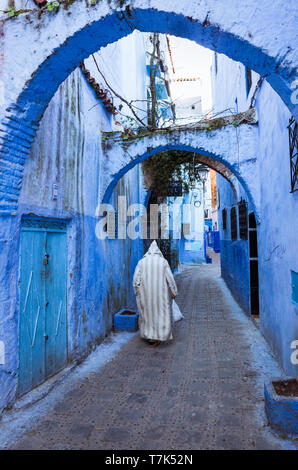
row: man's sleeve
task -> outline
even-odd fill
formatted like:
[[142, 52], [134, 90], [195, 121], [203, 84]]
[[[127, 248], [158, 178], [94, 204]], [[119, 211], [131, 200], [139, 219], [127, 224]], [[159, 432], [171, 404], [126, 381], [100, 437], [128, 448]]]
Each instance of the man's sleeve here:
[[138, 263], [135, 270], [133, 278], [133, 289], [135, 294], [137, 294], [138, 288], [140, 287], [141, 281], [141, 273], [139, 263]]
[[173, 275], [169, 265], [167, 261], [166, 262], [166, 266], [165, 273], [168, 285], [171, 292], [174, 297], [176, 297], [178, 293], [177, 286]]

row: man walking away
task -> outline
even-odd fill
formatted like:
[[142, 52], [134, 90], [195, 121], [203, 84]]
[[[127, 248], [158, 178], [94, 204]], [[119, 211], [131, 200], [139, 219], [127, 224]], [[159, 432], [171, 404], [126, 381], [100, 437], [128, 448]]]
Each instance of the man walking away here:
[[148, 251], [138, 263], [133, 278], [133, 287], [136, 297], [139, 314], [139, 327], [141, 337], [148, 340], [152, 345], [157, 346], [162, 341], [166, 341], [172, 339], [172, 300], [177, 296], [177, 287], [169, 265], [159, 249], [156, 241], [153, 241]]

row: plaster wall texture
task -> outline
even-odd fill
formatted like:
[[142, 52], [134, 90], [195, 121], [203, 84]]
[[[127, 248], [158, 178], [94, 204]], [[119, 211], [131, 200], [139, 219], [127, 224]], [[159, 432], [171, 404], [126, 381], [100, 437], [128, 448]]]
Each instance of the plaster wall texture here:
[[[221, 273], [235, 297], [246, 313], [250, 313], [250, 294], [249, 290], [250, 286], [249, 271], [249, 252], [248, 241], [240, 240], [239, 233], [239, 218], [237, 213], [238, 233], [238, 240], [231, 242], [230, 211], [233, 206], [237, 206], [237, 202], [242, 198], [248, 202], [248, 212], [255, 211], [249, 202], [249, 198], [244, 189], [237, 180], [233, 181], [234, 191], [229, 183], [217, 173], [216, 179], [217, 183], [219, 213], [218, 211], [221, 246]], [[252, 71], [252, 85], [248, 95], [246, 84], [245, 67], [242, 63], [238, 63], [221, 54], [214, 55], [212, 66], [212, 85], [214, 112], [215, 114], [219, 113], [225, 115], [229, 113], [241, 112], [249, 108], [252, 96], [259, 78], [258, 74]], [[225, 207], [227, 211], [227, 230], [222, 230], [222, 211]], [[257, 175], [252, 172], [252, 177], [255, 181], [258, 191], [260, 183]], [[256, 163], [258, 154], [256, 151]]]
[[[298, 372], [297, 365], [291, 363], [291, 342], [298, 338], [298, 314], [297, 307], [291, 300], [291, 270], [298, 272], [298, 253], [297, 246], [298, 220], [297, 215], [298, 193], [290, 193], [290, 170], [288, 125], [291, 114], [280, 98], [265, 79], [256, 95], [256, 106], [258, 117], [257, 158], [260, 214], [258, 220], [259, 286], [261, 330], [278, 358], [286, 374], [297, 376]], [[213, 68], [213, 88], [217, 112], [234, 105], [237, 97], [239, 110], [247, 108], [258, 79], [257, 75], [253, 74], [253, 81], [249, 96], [246, 96], [244, 65], [233, 63], [228, 57], [218, 56], [218, 72], [216, 78]], [[238, 301], [243, 291], [243, 275], [239, 273], [238, 266], [242, 265], [244, 270], [248, 269], [247, 249], [243, 249], [239, 262], [235, 263], [229, 247], [244, 242], [225, 242], [222, 253], [222, 273]], [[224, 208], [223, 201], [231, 192], [229, 185], [218, 175], [217, 179], [221, 200], [221, 208]], [[228, 226], [228, 237], [222, 231], [222, 224], [220, 219], [221, 236], [226, 240], [230, 240], [230, 231]], [[250, 201], [243, 191], [242, 196], [246, 201]], [[230, 282], [231, 274], [234, 278], [234, 283]], [[235, 79], [231, 80], [235, 70]], [[238, 193], [237, 200], [241, 197]]]
[[220, 115], [225, 115], [233, 113], [244, 112], [249, 108], [253, 94], [259, 78], [259, 76], [256, 72], [252, 71], [252, 85], [248, 94], [245, 75], [245, 67], [242, 63], [233, 61], [223, 54], [213, 54], [211, 73], [212, 81], [212, 94], [214, 114], [220, 113]]
[[[146, 118], [147, 110], [147, 104], [142, 102], [146, 97], [146, 56], [145, 51], [148, 46], [148, 42], [145, 35], [136, 30], [121, 40], [106, 46], [93, 54], [95, 59], [91, 55], [84, 61], [86, 67], [103, 89], [109, 89], [108, 85], [129, 102], [133, 100], [140, 100], [140, 102], [136, 102], [135, 106], [146, 111], [145, 113], [139, 110], [135, 110], [141, 119]], [[119, 126], [115, 125], [115, 121], [122, 122], [127, 127], [131, 127], [131, 124], [126, 117], [133, 117], [132, 113], [128, 106], [124, 103], [116, 96], [112, 94], [114, 105], [118, 108], [121, 103], [123, 108], [112, 122], [112, 128], [119, 131]], [[110, 130], [110, 126], [101, 129], [104, 130]], [[99, 73], [95, 62], [96, 61], [101, 73]], [[137, 69], [141, 73], [136, 73]], [[108, 81], [105, 82], [104, 78]]]
[[261, 177], [261, 213], [259, 231], [259, 260], [260, 294], [261, 329], [280, 361], [287, 375], [298, 376], [298, 365], [292, 364], [291, 359], [291, 342], [298, 339], [298, 307], [292, 301], [291, 270], [298, 272], [298, 192], [290, 193], [290, 166], [288, 132], [287, 127], [291, 116], [288, 110], [266, 82], [264, 84], [258, 97], [257, 106], [260, 121], [259, 140], [259, 169]]
[[[166, 5], [159, 0], [135, 0], [131, 6], [132, 13], [127, 15], [126, 22], [120, 14], [115, 19], [109, 33], [103, 28], [102, 33], [103, 37], [99, 39], [94, 38], [94, 48], [86, 57], [92, 52], [135, 29], [173, 33], [199, 41], [204, 45], [225, 54], [248, 63], [252, 69], [264, 73], [266, 68], [274, 87], [279, 80], [289, 82], [292, 78], [291, 73], [297, 64], [297, 53], [294, 46], [296, 35], [295, 14], [297, 7], [295, 0], [291, 0], [280, 7], [279, 1], [273, 4], [268, 0], [262, 3], [262, 9], [256, 0], [241, 5], [234, 0], [228, 0], [224, 7], [216, 0], [211, 0], [198, 4], [197, 0], [187, 1], [175, 0]], [[8, 44], [14, 44], [27, 60], [17, 61], [10, 55], [5, 55], [4, 68], [10, 79], [14, 78], [7, 92], [6, 103], [15, 102], [25, 83], [39, 66], [52, 52], [74, 34], [80, 30], [87, 40], [83, 27], [91, 25], [120, 9], [117, 1], [112, 2], [105, 0], [96, 5], [87, 7], [85, 1], [77, 1], [66, 7], [62, 6], [57, 14], [45, 11], [40, 17], [37, 25], [39, 11], [37, 7], [28, 15], [23, 14], [11, 20], [7, 20], [3, 25], [4, 33], [5, 50], [9, 50]], [[278, 64], [280, 77], [274, 77], [271, 58], [275, 58]], [[82, 40], [77, 56], [78, 60], [85, 45]], [[284, 83], [280, 91], [285, 99], [287, 91]], [[268, 59], [264, 62], [261, 54], [267, 52]], [[243, 47], [235, 47], [238, 37]], [[279, 31], [279, 36], [273, 37], [271, 31]], [[18, 6], [26, 6], [26, 0]], [[30, 9], [35, 4], [30, 0]], [[124, 2], [123, 9], [127, 6], [128, 2]], [[216, 26], [217, 32], [212, 30]], [[13, 73], [18, 70], [20, 74]], [[287, 101], [291, 102], [288, 95]]]
[[[112, 327], [112, 315], [124, 307], [136, 307], [131, 285], [134, 269], [142, 252], [142, 245], [137, 241], [127, 240], [111, 241], [99, 240], [95, 233], [97, 220], [96, 209], [102, 198], [102, 190], [106, 176], [103, 169], [103, 159], [101, 139], [102, 130], [112, 129], [112, 117], [95, 97], [94, 93], [80, 69], [76, 69], [61, 85], [49, 105], [43, 117], [29, 156], [25, 164], [23, 182], [17, 213], [13, 218], [2, 217], [0, 227], [1, 254], [0, 259], [0, 337], [6, 347], [5, 364], [0, 365], [0, 410], [14, 401], [17, 395], [19, 342], [18, 335], [20, 309], [18, 280], [19, 276], [20, 238], [21, 219], [23, 215], [33, 214], [39, 216], [67, 220], [67, 252], [68, 258], [67, 277], [68, 360], [72, 362], [83, 358], [103, 340]], [[145, 193], [142, 183], [142, 175], [140, 167], [136, 166], [124, 176], [115, 188], [114, 199], [119, 195], [126, 195], [128, 203], [144, 203]], [[137, 93], [136, 97], [143, 99], [145, 91], [142, 87], [144, 71], [143, 63], [135, 60], [133, 66], [138, 68], [133, 73], [140, 78], [137, 89], [133, 80], [127, 94]], [[114, 74], [122, 75], [125, 62], [118, 60], [122, 54], [115, 52], [116, 60], [109, 64]], [[130, 37], [130, 48], [140, 53], [139, 42]], [[58, 200], [52, 199], [53, 183], [58, 185]], [[109, 67], [106, 60], [106, 74], [109, 79]], [[121, 87], [128, 87], [130, 81], [126, 80]]]
[[[142, 161], [159, 152], [172, 149], [192, 151], [197, 154], [209, 157], [214, 162], [221, 163], [231, 171], [243, 184], [255, 208], [256, 213], [258, 213], [259, 195], [259, 189], [256, 177], [257, 170], [256, 159], [256, 149], [255, 145], [257, 133], [257, 127], [253, 124], [244, 124], [237, 127], [228, 125], [209, 131], [192, 128], [175, 128], [169, 132], [160, 131], [122, 142], [120, 132], [109, 135], [105, 145], [104, 171], [107, 176], [105, 183], [103, 201], [108, 201], [115, 185], [125, 172]], [[113, 154], [117, 154], [117, 162], [113, 158]]]

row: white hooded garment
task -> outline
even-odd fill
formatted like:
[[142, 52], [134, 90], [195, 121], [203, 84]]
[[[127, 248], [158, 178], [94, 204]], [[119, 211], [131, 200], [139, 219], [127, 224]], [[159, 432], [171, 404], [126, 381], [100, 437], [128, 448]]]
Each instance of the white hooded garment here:
[[138, 263], [133, 278], [133, 287], [136, 297], [139, 314], [139, 324], [140, 334], [142, 338], [154, 340], [164, 341], [172, 339], [172, 299], [171, 294], [176, 297], [177, 293], [177, 287], [172, 273], [168, 263], [162, 254], [157, 245], [156, 241], [153, 241], [148, 251]]

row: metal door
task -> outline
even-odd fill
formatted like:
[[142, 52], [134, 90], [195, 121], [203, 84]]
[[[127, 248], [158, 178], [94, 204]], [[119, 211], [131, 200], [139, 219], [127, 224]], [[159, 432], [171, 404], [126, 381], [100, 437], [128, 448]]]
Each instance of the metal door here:
[[19, 391], [20, 395], [30, 390], [62, 368], [67, 360], [66, 287], [66, 226], [64, 222], [33, 218], [35, 219], [24, 219], [21, 232], [20, 290], [20, 337], [19, 360]]

